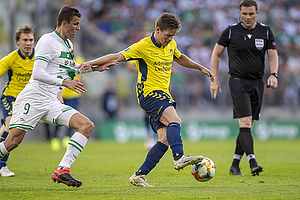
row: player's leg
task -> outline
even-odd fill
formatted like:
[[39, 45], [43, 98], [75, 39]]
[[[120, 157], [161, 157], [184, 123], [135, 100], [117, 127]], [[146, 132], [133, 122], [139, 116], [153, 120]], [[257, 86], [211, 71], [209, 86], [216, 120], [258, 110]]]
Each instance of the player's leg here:
[[[0, 176], [5, 177], [13, 177], [15, 175], [14, 172], [13, 172], [8, 169], [7, 162], [9, 157], [9, 153], [8, 152], [0, 161]], [[3, 123], [1, 128], [2, 130], [0, 134], [1, 135], [0, 142], [5, 141], [5, 140], [7, 137], [9, 132], [9, 128], [5, 125], [7, 124], [9, 125], [11, 117], [12, 116], [8, 116], [5, 118], [5, 122]]]
[[233, 175], [243, 175], [240, 170], [239, 164], [245, 151], [244, 150], [243, 144], [240, 139], [244, 137], [244, 129], [251, 127], [251, 120], [247, 121], [247, 116], [251, 116], [252, 112], [251, 107], [251, 99], [249, 93], [243, 88], [247, 88], [248, 87], [243, 85], [248, 83], [243, 80], [244, 79], [230, 77], [229, 82], [229, 88], [231, 93], [231, 97], [233, 102], [233, 118], [241, 118], [245, 117], [244, 123], [242, 125], [240, 122], [242, 121], [239, 121], [239, 131], [236, 141], [236, 145], [234, 154], [232, 164], [230, 168], [229, 173]]
[[[67, 127], [65, 131], [64, 137], [63, 137], [61, 142], [63, 147], [66, 148], [67, 148], [71, 135], [74, 130], [71, 128]], [[68, 105], [77, 110], [78, 110], [79, 104], [79, 100], [80, 98], [65, 99], [64, 97], [64, 104]]]
[[151, 149], [149, 151], [144, 162], [141, 166], [137, 172], [136, 172], [130, 177], [129, 182], [133, 185], [141, 187], [152, 187], [152, 186], [148, 184], [145, 178], [145, 174], [146, 175], [158, 164], [160, 160], [168, 149], [168, 144], [166, 138], [166, 127], [163, 127], [158, 130], [157, 131], [158, 136], [158, 140], [155, 145], [153, 145]]
[[236, 146], [233, 158], [233, 161], [229, 171], [230, 174], [235, 175], [239, 175], [243, 176], [244, 174], [241, 173], [239, 166], [239, 164], [243, 156], [244, 152], [244, 151], [239, 140], [239, 135], [236, 140]]
[[148, 114], [146, 112], [144, 115], [144, 122], [146, 129], [147, 137], [144, 145], [146, 149], [151, 149], [152, 146], [155, 145], [156, 141], [156, 134], [152, 129], [150, 123], [150, 118]]
[[[262, 88], [263, 91], [263, 80], [258, 80], [234, 79], [230, 78], [229, 83], [230, 88], [234, 107], [234, 118], [238, 118], [239, 125], [240, 131], [238, 137], [237, 148], [241, 147], [246, 154], [248, 160], [250, 165], [252, 175], [257, 175], [261, 172], [263, 168], [257, 164], [254, 153], [253, 142], [253, 138], [251, 132], [253, 124], [253, 120], [258, 120], [262, 101], [262, 93], [257, 92]], [[233, 162], [236, 164], [235, 160], [238, 160], [240, 155], [239, 154], [235, 154]], [[232, 173], [235, 175], [243, 175], [238, 173], [239, 167], [236, 169], [237, 173]], [[230, 172], [235, 170], [232, 170], [232, 165]], [[243, 151], [239, 150], [240, 154]]]
[[10, 132], [5, 141], [0, 143], [0, 159], [1, 159], [7, 154], [17, 147], [22, 141], [26, 133], [26, 131], [18, 128], [12, 128], [10, 131]]
[[[1, 108], [3, 115], [2, 125], [0, 130], [0, 142], [5, 141], [9, 133], [9, 125], [12, 113], [13, 105], [15, 101], [15, 98], [11, 96], [8, 96], [2, 95], [0, 105], [1, 103]], [[13, 177], [15, 174], [9, 170], [7, 166], [7, 162], [9, 157], [9, 153], [0, 160], [0, 176], [5, 177]]]
[[82, 185], [82, 182], [72, 177], [70, 173], [70, 168], [85, 146], [92, 131], [95, 125], [86, 117], [81, 114], [73, 109], [66, 112], [63, 112], [57, 119], [58, 124], [67, 126], [76, 130], [72, 137], [70, 138], [65, 155], [63, 157], [58, 167], [53, 174], [51, 178], [59, 183], [63, 183], [69, 186], [78, 187]]
[[198, 163], [202, 161], [203, 160], [203, 156], [188, 157], [184, 156], [183, 145], [181, 136], [180, 131], [181, 133], [180, 125], [181, 127], [181, 120], [178, 116], [174, 106], [168, 106], [163, 112], [161, 117], [160, 118], [160, 122], [167, 126], [166, 129], [166, 137], [167, 141], [171, 148], [174, 160], [174, 168], [177, 170], [183, 169], [185, 167], [189, 165]]

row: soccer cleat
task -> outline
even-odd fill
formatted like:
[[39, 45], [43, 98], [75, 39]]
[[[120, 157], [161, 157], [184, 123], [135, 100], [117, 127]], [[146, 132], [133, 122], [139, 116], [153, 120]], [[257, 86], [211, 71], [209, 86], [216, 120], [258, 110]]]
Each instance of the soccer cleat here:
[[244, 176], [243, 172], [242, 174], [239, 167], [240, 166], [233, 165], [230, 167], [229, 174], [235, 175]]
[[183, 155], [181, 158], [175, 161], [174, 162], [174, 166], [175, 170], [179, 170], [178, 171], [189, 165], [197, 164], [198, 163], [202, 161], [204, 157], [202, 156], [197, 156], [193, 157], [185, 156]]
[[153, 186], [148, 184], [145, 178], [145, 175], [136, 175], [135, 173], [129, 178], [129, 182], [133, 185], [139, 187], [153, 187]]
[[66, 184], [67, 186], [80, 187], [82, 184], [83, 183], [79, 180], [77, 180], [71, 176], [69, 168], [64, 168], [66, 169], [56, 169], [54, 173], [52, 175], [52, 180], [55, 182]]
[[253, 176], [257, 176], [255, 175], [259, 176], [259, 173], [263, 171], [263, 167], [258, 165], [258, 166], [251, 168], [252, 177]]
[[14, 173], [9, 170], [7, 166], [3, 167], [0, 169], [0, 175], [3, 177], [13, 177], [16, 175]]

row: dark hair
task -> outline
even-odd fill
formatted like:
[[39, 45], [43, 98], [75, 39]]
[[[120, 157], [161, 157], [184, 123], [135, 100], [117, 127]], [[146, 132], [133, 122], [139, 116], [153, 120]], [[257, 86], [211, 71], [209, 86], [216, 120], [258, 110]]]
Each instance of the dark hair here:
[[70, 23], [74, 16], [76, 16], [80, 18], [81, 16], [81, 15], [78, 9], [74, 8], [70, 6], [66, 5], [67, 6], [62, 7], [60, 11], [59, 12], [57, 19], [57, 27], [59, 27], [65, 19], [66, 22], [67, 20], [67, 23]]
[[181, 28], [181, 23], [180, 21], [174, 14], [165, 12], [158, 17], [155, 24], [155, 28], [159, 27], [162, 31], [169, 30], [167, 29], [177, 30], [177, 32], [179, 32]]
[[258, 6], [256, 1], [254, 0], [242, 0], [240, 3], [240, 7], [239, 5], [240, 11], [242, 6], [244, 7], [248, 7], [255, 6], [256, 12], [258, 10]]
[[34, 30], [30, 25], [26, 24], [24, 24], [24, 25], [16, 30], [15, 35], [15, 39], [17, 43], [20, 39], [21, 34], [23, 33], [27, 34], [32, 33], [34, 36]]

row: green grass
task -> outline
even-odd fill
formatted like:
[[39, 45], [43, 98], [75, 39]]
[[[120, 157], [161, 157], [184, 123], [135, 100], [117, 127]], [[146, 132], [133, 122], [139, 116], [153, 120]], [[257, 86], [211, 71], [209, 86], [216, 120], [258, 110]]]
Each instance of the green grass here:
[[68, 187], [62, 184], [53, 183], [51, 176], [64, 154], [64, 150], [57, 152], [51, 151], [49, 142], [25, 142], [12, 152], [8, 164], [10, 169], [15, 172], [16, 176], [7, 178], [0, 177], [0, 199], [73, 199], [165, 199], [266, 199], [300, 199], [300, 140], [283, 140], [255, 141], [255, 147], [256, 157], [259, 163], [264, 166], [264, 172], [259, 176], [251, 177], [248, 163], [245, 156], [241, 162], [241, 170], [246, 176], [242, 177], [229, 175], [228, 172], [232, 159], [235, 141], [230, 139], [225, 141], [202, 141], [194, 143], [184, 141], [184, 149], [186, 154], [197, 155], [201, 154], [211, 158], [216, 164], [216, 175], [211, 181], [202, 183], [193, 179], [189, 167], [179, 172], [173, 169], [171, 150], [167, 152], [155, 169], [147, 175], [147, 182], [155, 187], [151, 188], [140, 188], [132, 186], [128, 183], [128, 179], [138, 168], [143, 162], [147, 152], [143, 147], [143, 142], [132, 142], [124, 144], [120, 144], [113, 142], [89, 141], [81, 155], [77, 159], [71, 169], [74, 176], [82, 181], [83, 185], [79, 188]]

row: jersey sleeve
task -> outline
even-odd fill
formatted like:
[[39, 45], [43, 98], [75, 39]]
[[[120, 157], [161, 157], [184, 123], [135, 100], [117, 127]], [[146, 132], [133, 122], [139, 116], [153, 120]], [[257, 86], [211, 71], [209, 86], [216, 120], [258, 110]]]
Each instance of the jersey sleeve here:
[[222, 33], [217, 43], [220, 45], [224, 47], [227, 47], [228, 46], [230, 42], [231, 32], [230, 26], [228, 26]]
[[44, 39], [39, 41], [36, 47], [36, 52], [33, 70], [32, 74], [32, 78], [35, 80], [39, 80], [39, 81], [53, 85], [59, 86], [62, 85], [63, 79], [52, 76], [46, 72], [46, 69], [49, 62], [55, 56], [55, 52], [51, 52], [56, 48], [51, 43], [47, 42]]
[[0, 77], [2, 77], [6, 72], [12, 64], [13, 59], [12, 58], [12, 54], [10, 54], [4, 57], [0, 60]]
[[125, 60], [126, 61], [131, 60], [136, 58], [140, 58], [144, 55], [142, 55], [141, 47], [142, 47], [140, 42], [136, 43], [135, 43], [130, 46], [124, 50], [120, 51], [119, 53], [120, 53], [124, 56]]
[[268, 38], [266, 46], [267, 51], [269, 49], [276, 49], [276, 47], [275, 38], [273, 33], [269, 27], [268, 30]]

